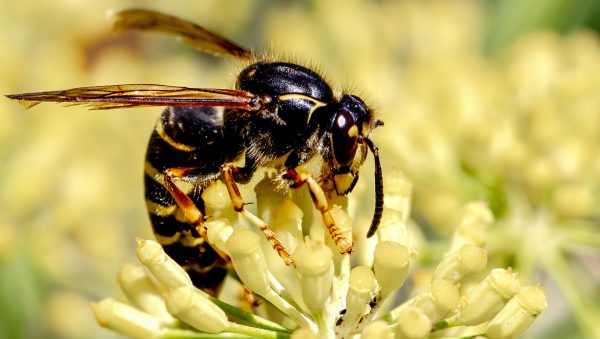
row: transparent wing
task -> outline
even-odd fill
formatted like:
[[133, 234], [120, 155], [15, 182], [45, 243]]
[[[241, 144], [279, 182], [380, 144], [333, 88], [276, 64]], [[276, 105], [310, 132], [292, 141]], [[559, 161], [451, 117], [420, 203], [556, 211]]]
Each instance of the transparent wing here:
[[237, 108], [252, 111], [260, 109], [261, 103], [260, 97], [246, 91], [225, 89], [208, 89], [148, 84], [124, 84], [120, 85], [97, 86], [76, 88], [66, 90], [52, 91], [7, 95], [8, 98], [18, 100], [24, 107], [29, 108], [43, 102], [59, 102], [71, 105], [87, 105], [94, 109], [107, 109], [142, 106], [217, 106]]
[[182, 19], [159, 12], [143, 9], [129, 9], [115, 14], [115, 22], [113, 27], [117, 30], [126, 30], [131, 29], [160, 31], [177, 35], [186, 43], [196, 48], [205, 52], [220, 55], [237, 57], [243, 59], [249, 59], [251, 55], [250, 51], [217, 34], [210, 31], [200, 26]]

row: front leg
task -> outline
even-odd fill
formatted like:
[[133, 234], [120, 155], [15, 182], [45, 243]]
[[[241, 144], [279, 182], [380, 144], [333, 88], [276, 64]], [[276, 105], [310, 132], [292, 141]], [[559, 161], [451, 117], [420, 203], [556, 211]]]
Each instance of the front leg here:
[[305, 184], [306, 184], [310, 193], [314, 206], [321, 212], [324, 224], [335, 243], [339, 247], [342, 254], [351, 253], [354, 244], [343, 235], [337, 226], [330, 212], [329, 203], [323, 190], [310, 173], [299, 173], [293, 168], [286, 171], [283, 175], [283, 179], [291, 182], [291, 188], [298, 188]]
[[195, 227], [199, 234], [206, 240], [206, 231], [203, 226], [204, 223], [203, 214], [189, 197], [175, 185], [174, 181], [185, 177], [197, 168], [191, 167], [186, 167], [184, 168], [172, 168], [166, 169], [163, 173], [164, 186], [171, 195], [180, 209], [183, 211], [186, 223]]
[[[166, 169], [163, 173], [164, 186], [171, 195], [180, 209], [184, 214], [185, 221], [192, 228], [208, 243], [207, 229], [204, 224], [204, 216], [190, 197], [180, 190], [178, 186], [174, 184], [174, 180], [180, 179], [194, 174], [194, 172], [198, 169], [194, 167], [187, 167], [183, 168], [172, 168]], [[216, 247], [212, 246], [216, 253], [229, 265], [231, 261], [230, 257], [227, 254]]]

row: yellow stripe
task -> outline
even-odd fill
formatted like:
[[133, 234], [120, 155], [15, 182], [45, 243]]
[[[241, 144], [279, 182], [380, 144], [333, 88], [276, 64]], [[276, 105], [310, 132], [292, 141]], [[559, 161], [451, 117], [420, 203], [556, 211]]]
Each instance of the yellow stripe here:
[[164, 130], [163, 125], [161, 119], [159, 119], [156, 124], [155, 128], [160, 137], [170, 145], [174, 148], [179, 149], [177, 150], [189, 152], [196, 150], [196, 147], [191, 146], [187, 145], [177, 142], [174, 140], [169, 136], [167, 134]]
[[156, 233], [154, 233], [156, 239], [158, 243], [164, 246], [173, 244], [179, 241], [181, 237], [181, 233], [177, 232], [176, 234], [170, 237], [162, 236]]
[[309, 112], [307, 120], [307, 125], [310, 120], [312, 115], [317, 108], [322, 107], [327, 105], [323, 102], [312, 97], [300, 94], [285, 94], [285, 95], [278, 96], [280, 100], [301, 99], [303, 99], [314, 103], [314, 105], [310, 111]]
[[159, 172], [155, 167], [154, 168], [150, 162], [146, 161], [144, 164], [144, 170], [145, 174], [152, 178], [157, 182], [162, 185], [164, 185], [163, 173]]
[[174, 205], [166, 207], [146, 199], [146, 205], [148, 212], [160, 217], [164, 217], [172, 215], [178, 207], [177, 205]]

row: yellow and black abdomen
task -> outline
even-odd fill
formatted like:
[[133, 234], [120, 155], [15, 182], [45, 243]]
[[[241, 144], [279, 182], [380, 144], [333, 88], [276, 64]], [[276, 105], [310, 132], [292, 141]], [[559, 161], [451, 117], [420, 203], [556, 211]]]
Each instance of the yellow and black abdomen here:
[[228, 157], [223, 151], [224, 142], [220, 112], [211, 107], [192, 108], [188, 107], [169, 107], [163, 113], [158, 121], [149, 141], [146, 157], [144, 178], [146, 203], [155, 236], [167, 254], [186, 270], [197, 287], [213, 295], [217, 294], [227, 272], [227, 264], [198, 233], [193, 225], [186, 223], [182, 212], [169, 192], [165, 187], [163, 175], [164, 171], [171, 168], [193, 168], [186, 177], [182, 178], [185, 182], [185, 192], [204, 214], [204, 203], [201, 197], [202, 190], [217, 177], [221, 166]]

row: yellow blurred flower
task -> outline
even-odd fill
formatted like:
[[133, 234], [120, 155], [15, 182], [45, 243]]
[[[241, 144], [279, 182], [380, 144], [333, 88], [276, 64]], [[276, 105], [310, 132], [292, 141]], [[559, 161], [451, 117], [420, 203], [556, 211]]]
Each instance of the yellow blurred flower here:
[[[520, 273], [520, 284], [545, 283], [549, 301], [547, 313], [560, 320], [539, 318], [532, 333], [541, 337], [572, 330], [574, 336], [599, 337], [600, 311], [594, 298], [600, 282], [591, 272], [598, 261], [598, 217], [600, 118], [596, 111], [600, 104], [600, 47], [596, 33], [578, 30], [565, 35], [535, 31], [490, 59], [481, 53], [488, 14], [485, 2], [472, 0], [378, 1], [246, 2], [229, 0], [213, 2], [174, 1], [144, 5], [197, 21], [258, 50], [264, 45], [274, 53], [316, 65], [335, 86], [364, 95], [386, 124], [373, 136], [381, 150], [385, 180], [396, 180], [402, 170], [415, 197], [403, 206], [391, 202], [388, 193], [381, 237], [403, 243], [411, 266], [409, 278], [416, 284], [410, 300], [434, 311], [431, 275], [448, 248], [454, 249], [455, 240], [468, 238], [476, 248], [484, 248], [489, 267], [512, 267]], [[52, 314], [62, 302], [76, 310], [83, 300], [117, 294], [113, 278], [122, 260], [134, 254], [132, 239], [139, 234], [151, 237], [143, 202], [141, 173], [145, 143], [158, 113], [156, 109], [101, 112], [47, 105], [25, 112], [9, 100], [0, 100], [0, 276], [12, 278], [0, 291], [3, 302], [0, 308], [0, 336], [28, 337], [30, 324], [41, 319], [54, 323], [47, 335], [69, 337], [106, 336], [106, 332], [91, 334]], [[239, 67], [202, 57], [162, 36], [137, 36], [121, 42], [110, 34], [105, 12], [139, 5], [135, 0], [86, 3], [68, 0], [3, 2], [0, 17], [0, 29], [5, 47], [0, 56], [0, 76], [3, 94], [107, 83], [147, 82], [210, 87], [230, 87]], [[366, 163], [360, 182], [351, 196], [348, 212], [355, 233], [368, 225], [373, 190], [369, 189], [371, 165]], [[497, 221], [489, 229], [476, 226], [464, 230], [462, 205], [475, 200], [486, 201]], [[373, 263], [373, 244], [357, 244], [356, 266]], [[291, 225], [306, 209], [291, 205], [295, 215], [281, 224]], [[385, 333], [379, 322], [364, 333]], [[386, 183], [386, 192], [399, 186], [406, 193], [406, 186]], [[18, 294], [26, 298], [19, 307], [13, 307]], [[59, 294], [65, 288], [81, 297]], [[571, 312], [560, 309], [564, 297]], [[418, 310], [406, 314], [422, 320]], [[472, 286], [485, 277], [476, 274]], [[393, 228], [399, 219], [406, 228]], [[322, 232], [315, 228], [309, 231], [315, 237]]]

